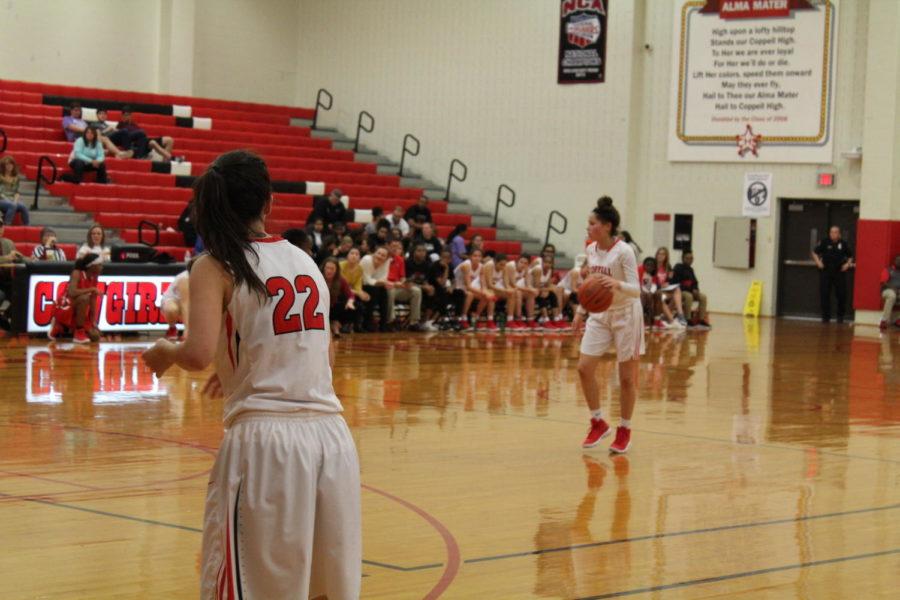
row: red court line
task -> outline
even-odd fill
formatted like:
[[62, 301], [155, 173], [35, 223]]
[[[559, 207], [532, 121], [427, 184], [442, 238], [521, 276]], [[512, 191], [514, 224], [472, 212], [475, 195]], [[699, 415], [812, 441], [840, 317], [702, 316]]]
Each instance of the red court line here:
[[424, 600], [434, 600], [439, 598], [457, 576], [461, 562], [459, 546], [455, 538], [449, 530], [443, 523], [423, 509], [403, 499], [384, 491], [366, 484], [361, 484], [362, 488], [380, 495], [393, 501], [418, 514], [441, 535], [445, 545], [447, 556], [447, 562], [441, 577], [433, 588], [424, 596]]

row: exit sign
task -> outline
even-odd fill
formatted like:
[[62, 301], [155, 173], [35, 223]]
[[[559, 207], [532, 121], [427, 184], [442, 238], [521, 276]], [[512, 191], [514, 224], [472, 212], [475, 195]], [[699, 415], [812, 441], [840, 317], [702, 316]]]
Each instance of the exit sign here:
[[817, 178], [817, 182], [819, 187], [833, 187], [835, 183], [835, 173], [818, 173]]

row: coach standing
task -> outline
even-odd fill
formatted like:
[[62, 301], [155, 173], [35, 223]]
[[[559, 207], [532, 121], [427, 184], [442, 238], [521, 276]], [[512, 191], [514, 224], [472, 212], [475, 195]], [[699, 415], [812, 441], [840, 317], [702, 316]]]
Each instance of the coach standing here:
[[837, 299], [838, 308], [837, 319], [839, 323], [843, 322], [846, 309], [847, 286], [845, 273], [852, 265], [852, 253], [847, 242], [841, 238], [841, 232], [839, 226], [832, 226], [829, 230], [829, 235], [828, 239], [820, 241], [812, 253], [812, 257], [820, 271], [820, 297], [823, 323], [829, 322], [831, 317], [831, 289], [834, 288]]

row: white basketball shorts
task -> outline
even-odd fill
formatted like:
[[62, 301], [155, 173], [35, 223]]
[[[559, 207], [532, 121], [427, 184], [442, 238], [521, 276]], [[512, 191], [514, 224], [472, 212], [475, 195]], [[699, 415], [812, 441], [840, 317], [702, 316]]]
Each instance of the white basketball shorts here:
[[617, 361], [622, 362], [637, 359], [645, 353], [643, 318], [642, 305], [638, 302], [634, 302], [625, 307], [609, 310], [603, 313], [592, 313], [586, 323], [586, 327], [580, 349], [581, 353], [590, 356], [599, 356], [605, 354], [614, 344], [617, 354]]
[[250, 598], [257, 599], [305, 598], [326, 595], [331, 600], [354, 600], [359, 597], [361, 580], [361, 521], [359, 465], [356, 449], [348, 428], [341, 414], [306, 411], [299, 413], [247, 413], [238, 416], [226, 432], [209, 480], [204, 522], [201, 591], [202, 600]]

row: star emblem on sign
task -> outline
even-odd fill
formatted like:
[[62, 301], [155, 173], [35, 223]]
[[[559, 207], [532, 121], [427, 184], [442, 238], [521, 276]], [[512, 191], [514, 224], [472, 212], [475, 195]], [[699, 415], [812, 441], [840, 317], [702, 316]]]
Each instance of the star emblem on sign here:
[[738, 148], [738, 152], [739, 156], [744, 157], [747, 152], [751, 152], [754, 156], [758, 156], [758, 148], [762, 140], [762, 135], [754, 134], [751, 125], [747, 124], [744, 133], [739, 135], [735, 136]]

